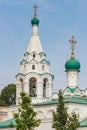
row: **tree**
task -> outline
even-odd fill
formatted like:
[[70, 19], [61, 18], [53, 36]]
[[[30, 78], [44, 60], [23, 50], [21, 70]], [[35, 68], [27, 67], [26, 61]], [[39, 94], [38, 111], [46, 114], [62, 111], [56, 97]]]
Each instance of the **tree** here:
[[9, 84], [1, 90], [1, 100], [4, 100], [5, 101], [7, 105], [15, 104], [16, 98], [16, 85], [14, 84]]
[[14, 114], [14, 118], [16, 122], [17, 126], [16, 129], [19, 130], [33, 130], [34, 128], [39, 126], [40, 124], [40, 119], [37, 119], [36, 115], [37, 117], [37, 113], [35, 112], [31, 103], [31, 98], [30, 97], [25, 94], [27, 93], [22, 92], [21, 94], [20, 92], [21, 98], [21, 103], [19, 103], [19, 106], [18, 113], [16, 113]]
[[76, 130], [76, 128], [78, 128], [80, 124], [79, 123], [79, 119], [78, 115], [74, 114], [76, 113], [71, 113], [71, 114], [70, 116], [67, 112], [67, 109], [64, 104], [64, 100], [62, 91], [60, 90], [59, 89], [58, 98], [59, 96], [58, 103], [56, 109], [55, 113], [54, 111], [53, 114], [53, 118], [52, 127], [56, 129], [57, 130]]
[[0, 100], [0, 106], [4, 107], [7, 106], [6, 102], [4, 100]]

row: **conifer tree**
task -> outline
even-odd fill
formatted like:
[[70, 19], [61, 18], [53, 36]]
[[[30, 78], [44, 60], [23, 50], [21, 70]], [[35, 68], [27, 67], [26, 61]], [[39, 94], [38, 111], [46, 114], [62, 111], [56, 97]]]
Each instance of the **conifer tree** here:
[[56, 129], [54, 130], [76, 130], [76, 128], [78, 128], [80, 124], [79, 123], [79, 117], [74, 113], [73, 112], [70, 116], [67, 112], [67, 109], [64, 104], [64, 100], [63, 95], [61, 90], [60, 89], [58, 95], [59, 99], [58, 97], [58, 103], [56, 109], [55, 113], [54, 111], [53, 114], [53, 118], [52, 127]]
[[37, 119], [36, 115], [37, 117], [37, 114], [34, 110], [31, 103], [31, 98], [30, 97], [25, 94], [27, 93], [22, 92], [21, 94], [20, 92], [21, 98], [21, 103], [19, 103], [19, 106], [18, 113], [16, 113], [14, 114], [14, 118], [16, 122], [17, 126], [16, 129], [19, 130], [33, 130], [34, 128], [39, 126], [40, 124], [40, 119]]

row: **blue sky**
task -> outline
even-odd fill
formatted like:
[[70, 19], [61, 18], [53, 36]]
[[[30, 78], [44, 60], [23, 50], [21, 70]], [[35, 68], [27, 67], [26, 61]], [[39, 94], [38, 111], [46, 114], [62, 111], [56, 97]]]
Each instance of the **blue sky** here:
[[54, 73], [54, 91], [58, 90], [59, 88], [64, 89], [66, 86], [66, 75], [64, 66], [67, 59], [70, 58], [70, 45], [68, 41], [71, 37], [73, 35], [74, 35], [77, 41], [75, 52], [75, 54], [76, 58], [80, 60], [81, 66], [81, 71], [79, 77], [79, 86], [82, 90], [87, 88], [87, 58], [86, 60], [87, 52], [87, 0], [0, 0], [0, 88], [1, 88], [11, 83], [15, 83], [15, 76], [19, 71], [19, 66], [20, 62], [23, 58], [23, 56], [26, 51], [29, 41], [31, 34], [31, 20], [33, 17], [33, 8], [32, 6], [36, 3], [38, 6], [38, 10], [37, 15], [40, 21], [39, 32], [40, 38], [43, 48], [44, 51], [47, 55], [47, 59], [51, 61], [50, 70], [53, 75]]

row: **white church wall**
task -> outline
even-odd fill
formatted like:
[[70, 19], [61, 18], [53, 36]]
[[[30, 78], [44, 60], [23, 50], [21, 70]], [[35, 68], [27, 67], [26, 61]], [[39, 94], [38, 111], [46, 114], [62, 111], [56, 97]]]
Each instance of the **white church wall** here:
[[87, 127], [80, 127], [76, 130], [87, 130]]

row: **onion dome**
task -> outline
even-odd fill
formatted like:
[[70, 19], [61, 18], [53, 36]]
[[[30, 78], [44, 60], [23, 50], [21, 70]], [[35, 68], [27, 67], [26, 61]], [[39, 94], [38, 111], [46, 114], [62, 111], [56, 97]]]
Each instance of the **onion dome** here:
[[37, 10], [38, 6], [37, 8], [36, 4], [33, 6], [34, 10], [34, 18], [31, 20], [32, 26], [35, 25], [39, 26], [37, 25], [39, 25], [39, 20], [37, 18]]
[[39, 19], [38, 21], [37, 17], [34, 17], [31, 21], [33, 27], [33, 25], [37, 25], [38, 27], [39, 23]]
[[80, 62], [73, 57], [71, 57], [65, 64], [66, 71], [69, 70], [74, 70], [79, 71], [80, 67]]
[[71, 57], [65, 64], [66, 71], [70, 70], [74, 70], [79, 71], [80, 67], [80, 62], [79, 61], [75, 59], [74, 52], [74, 46], [76, 43], [76, 39], [75, 41], [74, 36], [72, 36], [72, 37], [69, 41], [71, 45], [72, 52], [71, 53]]

